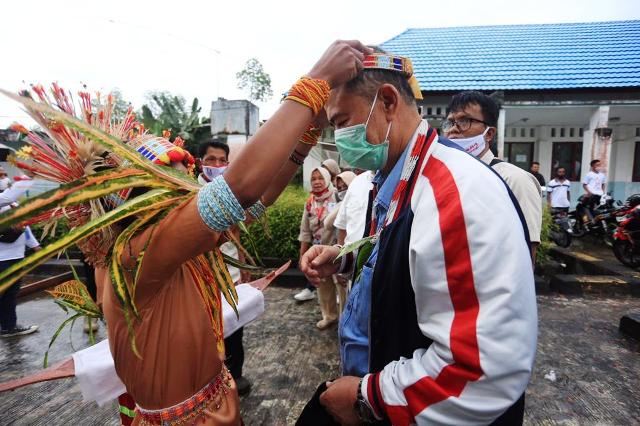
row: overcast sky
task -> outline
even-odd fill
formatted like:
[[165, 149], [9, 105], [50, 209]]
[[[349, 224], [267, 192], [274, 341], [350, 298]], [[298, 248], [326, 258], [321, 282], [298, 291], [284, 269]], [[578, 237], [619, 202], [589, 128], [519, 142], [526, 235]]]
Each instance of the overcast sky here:
[[[48, 85], [55, 80], [75, 93], [84, 82], [91, 91], [107, 92], [118, 87], [126, 99], [138, 109], [144, 101], [144, 94], [151, 90], [167, 90], [190, 99], [197, 96], [203, 107], [203, 115], [209, 115], [211, 101], [219, 96], [230, 99], [246, 97], [236, 86], [235, 74], [250, 57], [258, 58], [272, 78], [273, 100], [260, 104], [262, 119], [269, 117], [278, 105], [279, 97], [298, 77], [305, 73], [333, 40], [357, 38], [367, 43], [380, 43], [409, 28], [509, 24], [575, 22], [640, 19], [640, 1], [636, 0], [484, 0], [433, 1], [429, 0], [362, 1], [332, 0], [315, 2], [262, 0], [195, 1], [191, 0], [169, 1], [114, 0], [104, 1], [45, 1], [20, 0], [3, 2], [0, 8], [3, 18], [0, 30], [3, 63], [0, 69], [0, 87], [15, 91], [37, 82]], [[0, 99], [0, 128], [16, 121], [31, 124], [22, 111], [9, 100]]]

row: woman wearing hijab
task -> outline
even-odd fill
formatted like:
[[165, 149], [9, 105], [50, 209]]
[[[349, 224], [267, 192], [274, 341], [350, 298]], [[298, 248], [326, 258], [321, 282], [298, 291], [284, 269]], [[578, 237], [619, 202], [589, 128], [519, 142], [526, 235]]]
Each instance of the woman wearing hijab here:
[[[318, 167], [311, 172], [311, 193], [304, 207], [300, 228], [299, 241], [301, 242], [300, 257], [314, 244], [334, 244], [336, 240], [336, 234], [334, 229], [325, 225], [325, 220], [336, 208], [338, 203], [337, 192], [331, 183], [330, 173], [324, 167]], [[322, 318], [316, 325], [320, 330], [325, 329], [338, 320], [338, 312], [336, 298], [336, 286], [330, 277], [317, 286], [319, 302]], [[309, 289], [305, 289], [297, 295], [295, 299], [300, 300], [298, 296], [305, 291], [311, 293]]]

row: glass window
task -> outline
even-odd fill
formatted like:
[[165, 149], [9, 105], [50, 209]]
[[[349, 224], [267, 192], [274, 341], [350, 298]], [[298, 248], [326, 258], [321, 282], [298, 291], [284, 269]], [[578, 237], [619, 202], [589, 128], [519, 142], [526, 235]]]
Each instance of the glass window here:
[[520, 137], [525, 137], [526, 135], [526, 130], [525, 128], [521, 128], [520, 131]]
[[533, 154], [534, 144], [530, 142], [511, 142], [509, 143], [505, 143], [505, 154], [507, 161], [529, 172], [530, 165], [533, 159]]
[[569, 180], [575, 181], [580, 180], [582, 155], [582, 142], [553, 142], [552, 159], [552, 169], [550, 172], [550, 176], [555, 176], [555, 170], [559, 167], [564, 167], [566, 170], [566, 175]]
[[563, 138], [565, 137], [565, 128], [560, 128], [560, 137]]
[[432, 107], [428, 107], [427, 110], [427, 115], [430, 116], [432, 115]]
[[530, 128], [529, 132], [529, 136], [532, 138], [535, 137], [535, 130], [534, 128]]
[[574, 133], [575, 129], [574, 128], [570, 128], [569, 131], [569, 135], [570, 137], [574, 137]]
[[511, 137], [516, 137], [517, 128], [516, 130], [516, 128], [512, 128], [511, 131]]
[[583, 132], [584, 132], [583, 128], [579, 128], [579, 137], [583, 137]]
[[556, 135], [556, 128], [551, 128], [551, 137], [555, 137]]
[[636, 130], [636, 137], [640, 137], [640, 127], [637, 127]]
[[441, 107], [437, 107], [436, 112], [437, 115], [441, 115], [442, 111]]

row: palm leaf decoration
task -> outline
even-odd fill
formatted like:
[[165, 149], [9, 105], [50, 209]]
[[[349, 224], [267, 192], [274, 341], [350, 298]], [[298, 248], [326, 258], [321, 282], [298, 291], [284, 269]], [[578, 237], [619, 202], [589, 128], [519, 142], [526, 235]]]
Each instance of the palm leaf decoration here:
[[[137, 122], [131, 108], [121, 121], [112, 119], [113, 104], [110, 95], [103, 104], [99, 96], [97, 108], [88, 93], [80, 92], [80, 114], [76, 113], [74, 103], [70, 94], [54, 84], [50, 95], [40, 86], [32, 86], [32, 93], [24, 92], [19, 96], [0, 89], [1, 93], [22, 104], [25, 110], [43, 129], [45, 133], [30, 131], [21, 126], [14, 126], [26, 135], [27, 146], [22, 148], [11, 161], [19, 167], [47, 180], [57, 183], [59, 187], [28, 200], [18, 207], [0, 215], [0, 225], [43, 223], [49, 228], [65, 216], [71, 227], [70, 232], [59, 236], [45, 247], [0, 273], [0, 294], [19, 279], [45, 261], [75, 244], [79, 246], [90, 263], [109, 269], [112, 286], [123, 311], [133, 352], [140, 357], [135, 340], [135, 327], [140, 318], [135, 301], [135, 290], [147, 246], [138, 254], [133, 270], [122, 266], [123, 251], [133, 237], [156, 224], [172, 209], [192, 200], [201, 186], [192, 176], [166, 166], [179, 154], [185, 159], [193, 160], [190, 154], [162, 138], [146, 133], [143, 126]], [[221, 296], [236, 310], [237, 295], [221, 253], [215, 250], [188, 261], [185, 265], [192, 275], [211, 318], [212, 326], [221, 346], [223, 342]], [[95, 318], [102, 315], [94, 304], [90, 303], [84, 287], [76, 276], [75, 280], [57, 287], [51, 293], [61, 307], [76, 312], [55, 333], [51, 345], [64, 326], [84, 315]], [[130, 216], [134, 221], [123, 230], [113, 225]], [[150, 162], [149, 149], [159, 154]], [[131, 188], [144, 188], [139, 195]]]
[[[48, 355], [50, 349], [65, 326], [70, 323], [72, 324], [82, 317], [87, 317], [96, 320], [104, 318], [98, 305], [91, 298], [85, 285], [78, 279], [75, 271], [72, 266], [73, 273], [76, 278], [63, 283], [57, 286], [52, 290], [47, 291], [54, 299], [55, 303], [59, 305], [66, 313], [70, 311], [76, 312], [70, 317], [64, 320], [55, 332], [50, 341], [44, 357], [43, 368], [48, 367]], [[90, 334], [91, 340], [93, 336]]]

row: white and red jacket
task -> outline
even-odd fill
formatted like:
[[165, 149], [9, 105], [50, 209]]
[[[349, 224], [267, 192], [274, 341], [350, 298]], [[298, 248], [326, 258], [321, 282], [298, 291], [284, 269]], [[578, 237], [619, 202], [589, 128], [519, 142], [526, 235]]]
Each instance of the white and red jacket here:
[[489, 167], [443, 140], [439, 141], [431, 128], [425, 158], [416, 170], [415, 184], [410, 202], [396, 220], [383, 231], [373, 279], [370, 331], [370, 373], [363, 379], [361, 391], [377, 415], [395, 425], [424, 424], [478, 425], [491, 424], [520, 400], [528, 383], [534, 362], [537, 334], [537, 315], [533, 272], [526, 234], [517, 205], [504, 182]]

